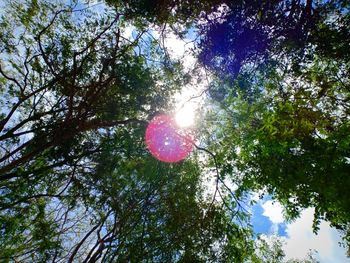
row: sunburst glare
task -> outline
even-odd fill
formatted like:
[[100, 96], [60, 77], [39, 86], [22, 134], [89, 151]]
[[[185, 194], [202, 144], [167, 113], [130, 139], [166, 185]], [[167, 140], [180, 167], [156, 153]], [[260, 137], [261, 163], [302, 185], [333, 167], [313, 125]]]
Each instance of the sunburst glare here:
[[195, 117], [195, 113], [196, 105], [193, 103], [188, 103], [186, 104], [176, 112], [175, 117], [176, 122], [178, 126], [183, 127], [189, 127], [193, 125], [194, 123]]

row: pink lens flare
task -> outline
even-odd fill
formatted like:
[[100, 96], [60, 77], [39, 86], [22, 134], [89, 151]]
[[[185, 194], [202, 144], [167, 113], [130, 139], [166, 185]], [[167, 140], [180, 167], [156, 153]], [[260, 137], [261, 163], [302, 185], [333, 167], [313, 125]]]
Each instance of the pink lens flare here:
[[184, 159], [189, 155], [193, 148], [193, 137], [191, 134], [190, 130], [182, 129], [177, 126], [173, 118], [165, 114], [161, 114], [154, 117], [150, 122], [147, 128], [145, 137], [147, 146], [152, 155], [159, 160], [165, 162], [172, 163], [180, 161]]

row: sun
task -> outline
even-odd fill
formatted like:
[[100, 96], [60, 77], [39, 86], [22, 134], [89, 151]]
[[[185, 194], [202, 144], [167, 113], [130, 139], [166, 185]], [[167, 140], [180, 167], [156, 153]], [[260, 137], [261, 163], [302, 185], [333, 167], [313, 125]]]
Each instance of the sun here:
[[175, 120], [178, 126], [183, 127], [183, 128], [192, 126], [194, 124], [195, 114], [195, 105], [192, 103], [187, 103], [177, 111], [175, 115]]

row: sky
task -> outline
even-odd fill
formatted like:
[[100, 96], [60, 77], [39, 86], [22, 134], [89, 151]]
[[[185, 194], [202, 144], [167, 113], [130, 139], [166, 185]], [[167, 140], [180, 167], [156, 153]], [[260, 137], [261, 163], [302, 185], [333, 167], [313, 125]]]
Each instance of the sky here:
[[303, 211], [298, 219], [293, 222], [285, 222], [283, 215], [283, 208], [279, 202], [271, 200], [268, 196], [260, 200], [259, 198], [253, 197], [257, 201], [256, 205], [252, 208], [252, 222], [255, 232], [262, 234], [268, 238], [277, 234], [278, 236], [282, 237], [282, 241], [284, 242], [283, 249], [286, 255], [286, 259], [290, 259], [294, 258], [301, 259], [306, 258], [309, 251], [317, 251], [315, 254], [315, 258], [321, 263], [343, 263], [350, 262], [350, 258], [346, 258], [346, 249], [338, 245], [338, 242], [341, 242], [341, 237], [336, 229], [330, 227], [329, 222], [321, 221], [319, 233], [316, 236], [312, 231], [312, 225], [314, 209], [313, 208], [309, 208]]

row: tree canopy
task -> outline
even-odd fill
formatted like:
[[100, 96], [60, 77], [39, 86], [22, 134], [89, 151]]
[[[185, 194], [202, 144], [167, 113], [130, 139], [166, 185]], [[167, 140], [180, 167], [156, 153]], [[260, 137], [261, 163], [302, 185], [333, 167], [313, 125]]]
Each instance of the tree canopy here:
[[[344, 52], [349, 46], [349, 4], [344, 2], [281, 2], [277, 1], [269, 5], [244, 3], [228, 4], [228, 11], [220, 18], [223, 22], [203, 27], [204, 37], [200, 44], [201, 52], [199, 57], [203, 64], [213, 70], [221, 79], [212, 92], [213, 100], [220, 100], [220, 106], [225, 113], [219, 113], [226, 123], [220, 149], [225, 157], [234, 162], [233, 166], [239, 169], [242, 174], [242, 191], [250, 189], [265, 189], [286, 206], [288, 216], [294, 219], [302, 208], [311, 207], [316, 208], [314, 226], [316, 231], [320, 220], [325, 219], [344, 232], [349, 243], [349, 231], [350, 205], [346, 189], [350, 187], [349, 174], [349, 65], [348, 52]], [[231, 155], [235, 147], [240, 147], [240, 155]]]
[[[346, 245], [350, 245], [350, 200], [347, 193], [350, 186], [350, 111], [350, 17], [348, 1], [228, 1], [224, 0], [196, 1], [112, 0], [94, 3], [37, 0], [5, 2], [0, 22], [0, 261], [11, 262], [285, 262], [281, 241], [268, 242], [256, 235], [250, 222], [249, 197], [252, 191], [262, 191], [284, 205], [287, 219], [296, 219], [304, 208], [315, 207], [313, 228], [316, 233], [321, 220], [325, 220], [342, 233]], [[145, 144], [145, 132], [148, 122], [156, 115], [174, 111], [174, 94], [190, 83], [200, 70], [205, 70], [207, 86], [201, 94], [205, 101], [193, 130], [196, 135], [193, 153], [187, 159], [174, 164], [159, 162], [149, 152]], [[193, 69], [186, 68], [181, 60], [170, 56], [165, 44], [167, 31], [183, 39], [189, 36], [194, 43], [193, 55], [198, 59]], [[311, 254], [304, 262], [316, 262]]]

